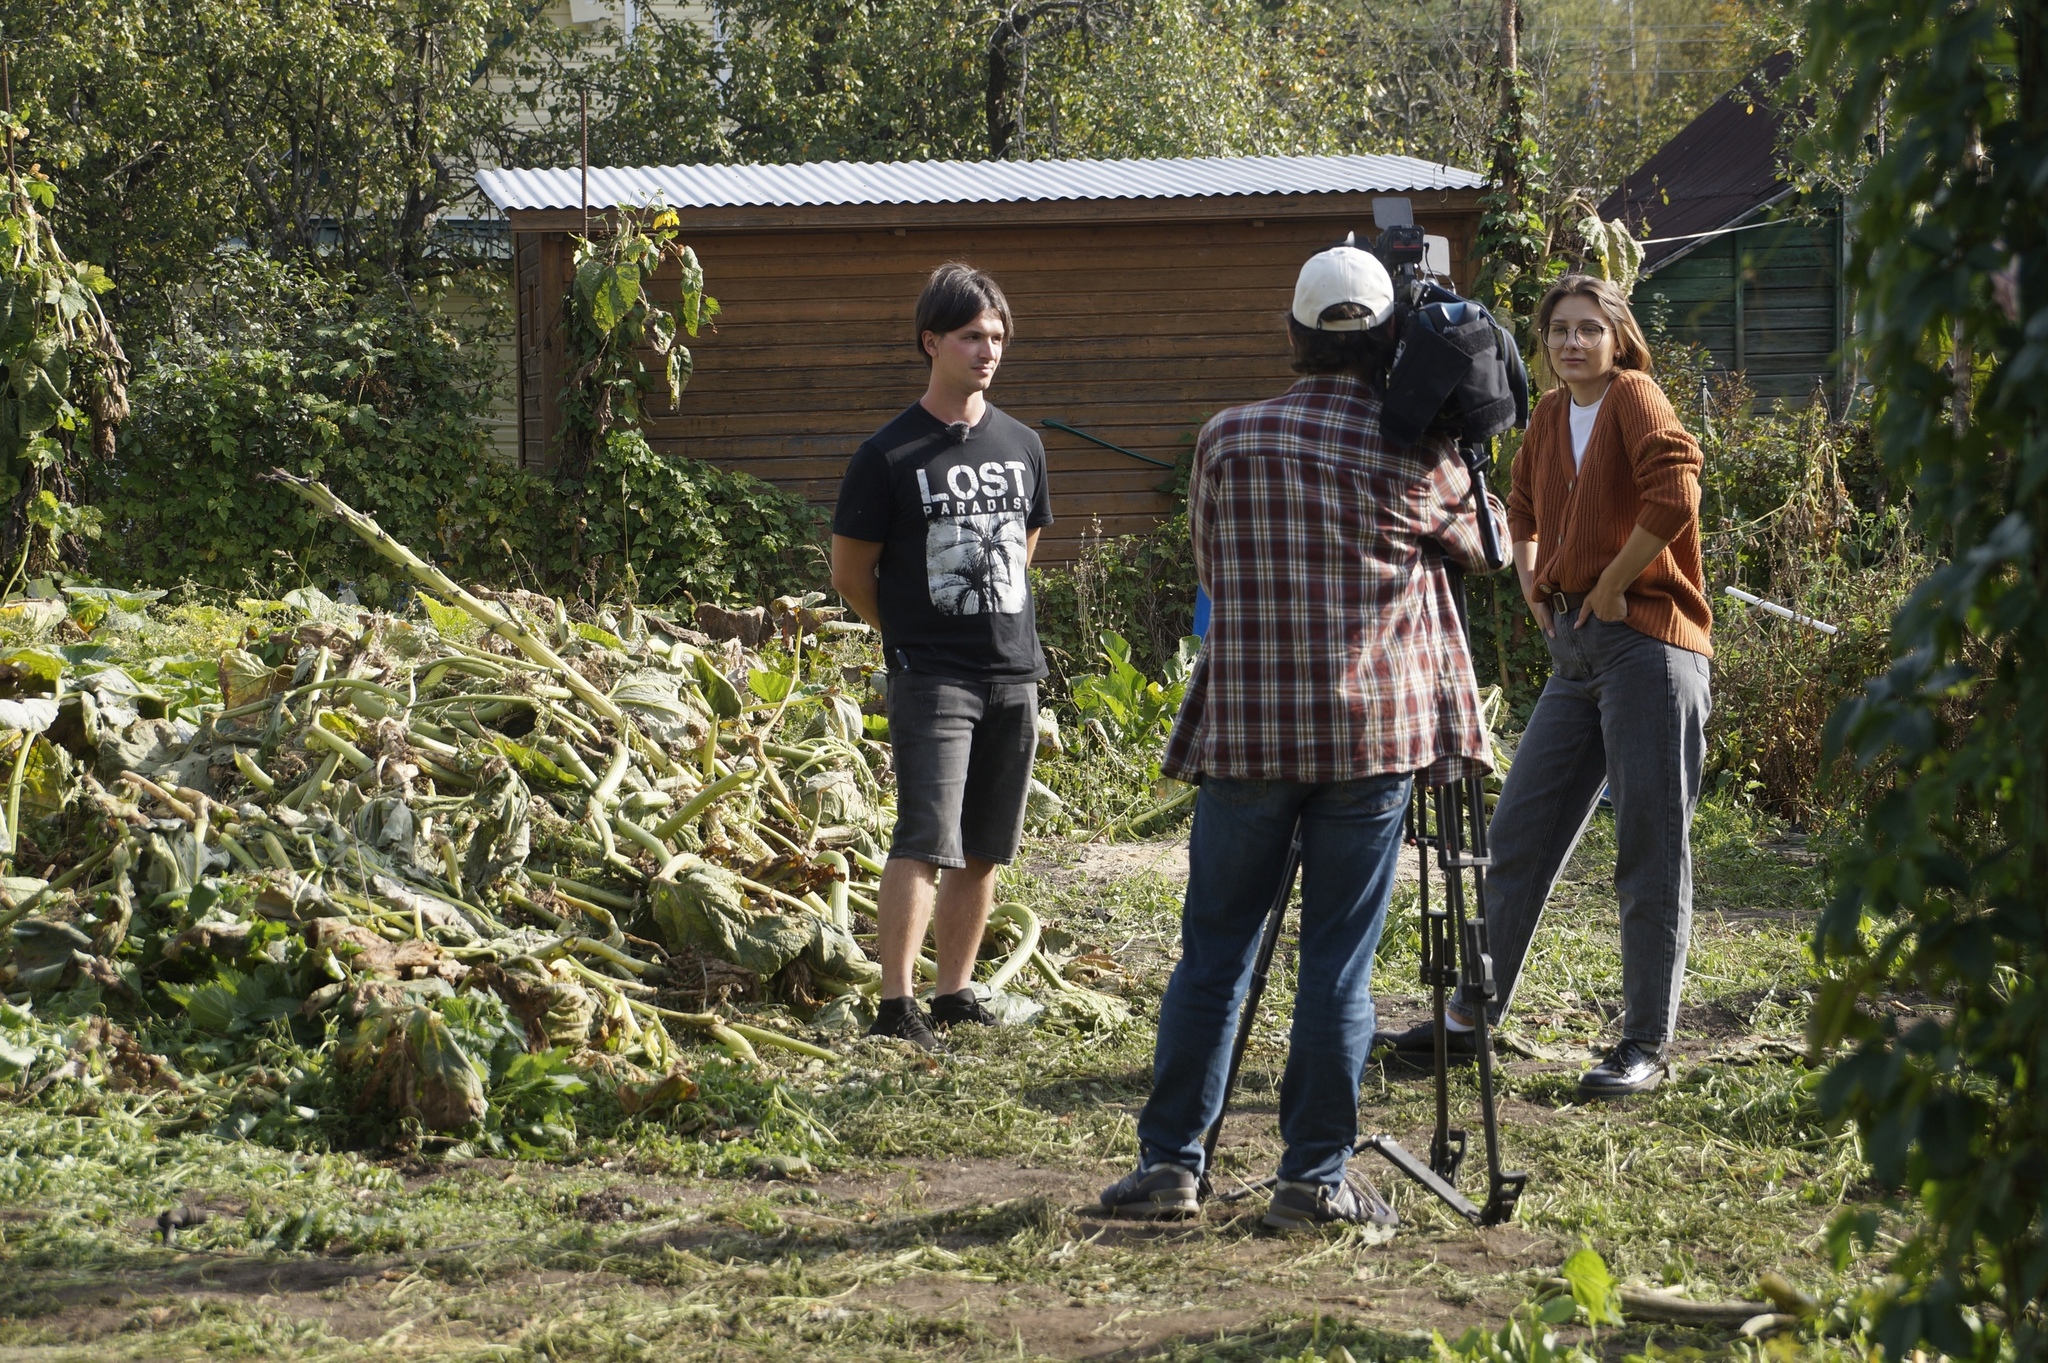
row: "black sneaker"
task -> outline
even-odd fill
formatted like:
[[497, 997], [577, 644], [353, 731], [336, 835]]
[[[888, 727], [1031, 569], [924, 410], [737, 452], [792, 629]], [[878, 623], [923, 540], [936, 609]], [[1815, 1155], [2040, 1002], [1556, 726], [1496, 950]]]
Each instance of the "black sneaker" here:
[[926, 1051], [936, 1051], [940, 1043], [932, 1028], [931, 1020], [913, 998], [883, 999], [879, 1005], [875, 1021], [867, 1035], [906, 1040]]
[[1670, 1073], [1670, 1066], [1663, 1049], [1632, 1038], [1623, 1038], [1600, 1063], [1581, 1076], [1578, 1087], [1580, 1097], [1597, 1098], [1625, 1096], [1653, 1091]]
[[1399, 1217], [1362, 1175], [1351, 1173], [1335, 1186], [1284, 1181], [1277, 1184], [1262, 1224], [1283, 1231], [1339, 1223], [1392, 1227], [1400, 1225]]
[[965, 1023], [986, 1026], [996, 1025], [997, 1019], [980, 1001], [972, 989], [968, 988], [953, 994], [932, 996], [930, 1017], [933, 1027], [946, 1028]]
[[1196, 1216], [1200, 1210], [1197, 1191], [1198, 1180], [1193, 1171], [1176, 1164], [1163, 1163], [1136, 1169], [1100, 1193], [1100, 1207], [1105, 1215], [1158, 1219]]
[[[1371, 1041], [1371, 1051], [1391, 1050], [1402, 1059], [1416, 1063], [1433, 1063], [1435, 1051], [1435, 1025], [1433, 1020], [1426, 1020], [1400, 1032], [1377, 1031]], [[1476, 1031], [1447, 1028], [1447, 1057], [1452, 1064], [1467, 1064], [1477, 1059]]]

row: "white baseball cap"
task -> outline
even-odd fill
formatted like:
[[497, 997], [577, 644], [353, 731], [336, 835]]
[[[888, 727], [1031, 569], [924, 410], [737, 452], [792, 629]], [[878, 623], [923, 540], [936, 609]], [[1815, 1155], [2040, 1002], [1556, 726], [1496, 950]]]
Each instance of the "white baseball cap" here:
[[[1383, 264], [1369, 252], [1350, 246], [1337, 246], [1311, 257], [1302, 267], [1297, 280], [1292, 309], [1292, 317], [1305, 327], [1329, 331], [1367, 330], [1382, 324], [1394, 313], [1393, 284]], [[1321, 321], [1324, 310], [1341, 303], [1353, 303], [1366, 307], [1370, 316]]]

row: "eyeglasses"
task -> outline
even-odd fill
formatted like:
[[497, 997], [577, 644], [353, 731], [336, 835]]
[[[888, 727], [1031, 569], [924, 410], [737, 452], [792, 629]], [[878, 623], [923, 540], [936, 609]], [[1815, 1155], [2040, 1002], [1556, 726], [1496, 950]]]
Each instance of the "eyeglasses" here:
[[1608, 335], [1608, 329], [1596, 323], [1584, 323], [1574, 326], [1567, 326], [1563, 324], [1553, 324], [1546, 330], [1545, 341], [1550, 348], [1561, 348], [1567, 345], [1576, 344], [1590, 348], [1598, 346]]

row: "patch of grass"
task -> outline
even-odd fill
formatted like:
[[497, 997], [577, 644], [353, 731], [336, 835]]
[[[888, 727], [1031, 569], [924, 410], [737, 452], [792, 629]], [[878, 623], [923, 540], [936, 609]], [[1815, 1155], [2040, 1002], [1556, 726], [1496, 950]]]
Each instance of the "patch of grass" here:
[[[1871, 1270], [1834, 1271], [1820, 1235], [1834, 1208], [1869, 1196], [1854, 1141], [1818, 1122], [1808, 1072], [1793, 1050], [1813, 972], [1805, 947], [1820, 874], [1741, 810], [1711, 803], [1698, 822], [1699, 906], [1678, 1079], [1653, 1096], [1605, 1107], [1577, 1104], [1580, 1048], [1610, 1035], [1620, 984], [1610, 825], [1596, 818], [1546, 918], [1513, 1023], [1559, 1057], [1502, 1067], [1506, 1157], [1533, 1175], [1516, 1224], [1481, 1237], [1376, 1160], [1364, 1166], [1408, 1222], [1387, 1244], [1349, 1231], [1281, 1240], [1256, 1230], [1257, 1198], [1192, 1224], [1153, 1228], [1097, 1221], [1078, 1208], [1134, 1158], [1134, 1120], [1148, 1090], [1156, 1005], [1177, 954], [1180, 885], [1151, 874], [1101, 886], [1008, 873], [1003, 892], [1025, 898], [1064, 941], [1114, 954], [1136, 1021], [1108, 1037], [1042, 1029], [960, 1033], [935, 1061], [884, 1042], [840, 1042], [832, 1063], [766, 1053], [762, 1072], [696, 1053], [697, 1102], [655, 1120], [591, 1123], [571, 1158], [555, 1161], [393, 1160], [376, 1151], [282, 1152], [212, 1134], [153, 1132], [144, 1099], [56, 1092], [0, 1115], [0, 1346], [48, 1358], [138, 1358], [1017, 1359], [1119, 1348], [1182, 1361], [1293, 1358], [1341, 1343], [1360, 1361], [1425, 1355], [1428, 1329], [1494, 1323], [1573, 1247], [1592, 1242], [1623, 1277], [1718, 1296], [1748, 1295], [1767, 1268], [1826, 1298], [1848, 1290]], [[1220, 1164], [1224, 1185], [1270, 1172], [1293, 977], [1290, 936], [1256, 1030]], [[1362, 1092], [1362, 1124], [1425, 1149], [1434, 1104], [1427, 1074], [1375, 1065]], [[1385, 1010], [1419, 1009], [1412, 902], [1397, 902], [1375, 980]], [[154, 1235], [156, 1212], [183, 1203], [212, 1217], [167, 1248]], [[1451, 1096], [1474, 1142], [1468, 1189], [1480, 1162], [1475, 1091], [1462, 1073]], [[797, 1158], [798, 1181], [762, 1177], [768, 1157]], [[1632, 1330], [1602, 1341], [1639, 1347]]]

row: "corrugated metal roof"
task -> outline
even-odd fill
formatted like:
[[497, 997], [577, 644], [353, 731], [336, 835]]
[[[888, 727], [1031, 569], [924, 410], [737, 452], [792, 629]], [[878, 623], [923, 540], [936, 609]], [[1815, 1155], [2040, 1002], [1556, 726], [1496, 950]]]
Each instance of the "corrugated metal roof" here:
[[[781, 165], [708, 165], [589, 169], [589, 203], [592, 208], [667, 206], [680, 208], [778, 207], [1214, 197], [1239, 195], [1418, 191], [1483, 187], [1483, 177], [1470, 171], [1404, 156], [1360, 155], [1102, 160], [853, 163], [833, 162]], [[477, 184], [501, 210], [574, 209], [582, 206], [580, 171], [573, 169], [494, 169], [477, 173]]]
[[[1647, 223], [1649, 237], [1670, 239], [1732, 226], [1779, 195], [1788, 185], [1779, 173], [1778, 148], [1784, 113], [1774, 93], [1793, 65], [1793, 55], [1781, 52], [1766, 61], [1750, 76], [1678, 132], [1599, 206], [1602, 218], [1624, 220], [1640, 234]], [[1691, 248], [1692, 243], [1666, 240], [1647, 247], [1644, 268], [1650, 270]]]

